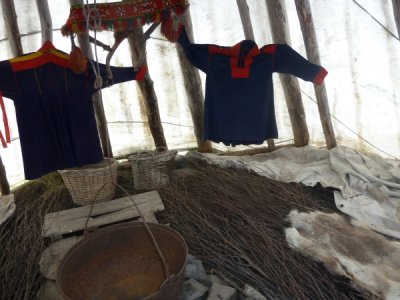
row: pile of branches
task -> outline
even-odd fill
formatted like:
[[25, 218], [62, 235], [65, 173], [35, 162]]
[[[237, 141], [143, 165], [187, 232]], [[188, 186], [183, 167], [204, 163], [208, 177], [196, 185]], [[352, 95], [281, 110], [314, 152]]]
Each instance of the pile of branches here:
[[[308, 188], [301, 185], [280, 183], [243, 171], [223, 169], [211, 166], [197, 166], [188, 172], [191, 176], [180, 177], [168, 186], [158, 190], [166, 209], [158, 217], [160, 222], [169, 224], [183, 235], [189, 247], [190, 253], [201, 259], [209, 271], [220, 275], [238, 288], [248, 283], [270, 299], [372, 299], [368, 293], [352, 289], [349, 282], [331, 275], [318, 263], [289, 248], [285, 240], [283, 231], [288, 225], [285, 219], [290, 210], [295, 209], [301, 211], [320, 210], [326, 212], [336, 211], [332, 193], [326, 189]], [[38, 290], [45, 280], [40, 273], [38, 261], [46, 245], [41, 235], [42, 224], [46, 213], [75, 207], [61, 177], [56, 173], [28, 183], [14, 192], [17, 207], [13, 216], [0, 226], [0, 299], [35, 299]], [[119, 170], [118, 182], [132, 193], [132, 178], [130, 170]], [[126, 195], [117, 189], [115, 197], [121, 197]]]
[[71, 198], [61, 178], [58, 174], [52, 174], [28, 183], [14, 191], [16, 210], [12, 216], [4, 223], [0, 225], [0, 299], [35, 299], [37, 290], [45, 279], [41, 276], [38, 262], [45, 247], [44, 241], [41, 236], [42, 223], [46, 213], [61, 210], [72, 206]]
[[357, 291], [343, 278], [334, 277], [320, 264], [291, 249], [286, 242], [284, 235], [284, 228], [290, 226], [285, 219], [290, 210], [308, 211], [317, 210], [325, 212], [336, 211], [334, 204], [332, 191], [320, 188], [309, 188], [299, 184], [290, 184], [274, 181], [246, 171], [223, 169], [212, 166], [197, 166], [195, 173], [190, 176], [180, 176], [175, 182], [159, 191], [166, 209], [158, 217], [182, 234], [187, 242], [190, 253], [201, 259], [209, 271], [223, 276], [238, 288], [248, 284], [255, 288], [269, 299], [371, 299], [371, 295], [364, 291]]

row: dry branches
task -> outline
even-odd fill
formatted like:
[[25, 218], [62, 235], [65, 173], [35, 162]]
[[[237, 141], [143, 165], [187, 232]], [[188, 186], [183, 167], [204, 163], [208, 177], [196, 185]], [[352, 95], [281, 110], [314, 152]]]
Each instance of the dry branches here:
[[285, 241], [283, 230], [287, 224], [285, 219], [291, 209], [297, 209], [301, 211], [318, 210], [329, 212], [334, 210], [333, 195], [326, 190], [316, 194], [323, 189], [307, 188], [300, 185], [276, 182], [244, 171], [230, 170], [209, 166], [197, 166], [198, 172], [195, 176], [182, 177], [169, 186], [159, 191], [166, 209], [160, 216], [184, 236], [189, 246], [190, 253], [201, 259], [208, 268], [217, 270], [242, 287], [246, 283], [256, 288], [270, 299], [369, 299], [369, 294], [362, 292], [358, 292], [351, 288], [346, 281], [332, 276], [319, 264], [291, 250]]

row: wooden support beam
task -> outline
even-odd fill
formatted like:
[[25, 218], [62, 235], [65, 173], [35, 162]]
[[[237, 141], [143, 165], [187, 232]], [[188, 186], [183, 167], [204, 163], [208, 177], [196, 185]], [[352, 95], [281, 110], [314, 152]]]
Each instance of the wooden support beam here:
[[[104, 108], [100, 92], [97, 92], [93, 94], [92, 98], [95, 114], [98, 132], [99, 132], [100, 140], [103, 151], [105, 157], [109, 157], [109, 158], [113, 157], [112, 148], [109, 136], [107, 122], [105, 115]], [[90, 45], [88, 34], [78, 34], [78, 42], [80, 47], [84, 53], [87, 57], [89, 59], [93, 60], [93, 54], [92, 49]], [[80, 5], [82, 1], [78, 0], [70, 0], [70, 5]]]
[[44, 43], [48, 41], [52, 42], [53, 38], [52, 31], [52, 21], [48, 4], [48, 0], [36, 0], [37, 7], [39, 14], [41, 27], [42, 35], [42, 43]]
[[[159, 110], [157, 97], [154, 88], [154, 84], [148, 72], [144, 78], [144, 79], [138, 82], [139, 87], [144, 97], [146, 107], [149, 126], [153, 137], [154, 142], [156, 147], [163, 147], [167, 148], [167, 145], [161, 121]], [[138, 63], [138, 59], [141, 63], [147, 64], [146, 51], [145, 41], [143, 33], [143, 28], [140, 27], [132, 31], [128, 35], [128, 41], [130, 46], [132, 62], [135, 67]]]
[[[317, 39], [309, 0], [295, 0], [296, 8], [300, 23], [304, 41], [308, 60], [314, 64], [321, 65]], [[314, 88], [316, 96], [320, 118], [326, 142], [328, 150], [337, 146], [331, 118], [327, 94], [325, 84], [318, 86], [314, 84]]]
[[255, 38], [250, 15], [249, 8], [247, 4], [247, 0], [236, 0], [240, 16], [245, 37], [245, 39], [251, 40], [255, 41]]
[[[1, 4], [5, 26], [6, 34], [9, 41], [14, 58], [23, 54], [22, 46], [15, 8], [13, 0], [1, 0]], [[2, 195], [6, 195], [10, 194], [10, 188], [5, 168], [0, 155], [0, 190]]]
[[277, 145], [274, 150], [269, 147], [263, 147], [252, 149], [241, 150], [235, 151], [229, 151], [218, 154], [220, 156], [237, 156], [254, 155], [264, 153], [269, 153], [275, 150], [277, 150], [286, 147], [292, 147], [296, 145], [289, 143], [291, 144]]
[[14, 56], [16, 57], [22, 55], [23, 53], [20, 35], [17, 19], [17, 16], [15, 11], [14, 0], [1, 0], [1, 3], [5, 25], [6, 33]]
[[[245, 39], [255, 41], [255, 38], [253, 29], [248, 5], [246, 0], [236, 0], [241, 20], [244, 33], [245, 37]], [[267, 140], [268, 146], [272, 151], [275, 150], [275, 144], [273, 139], [269, 139]]]
[[400, 1], [398, 0], [392, 0], [393, 11], [394, 13], [395, 21], [398, 33], [398, 37], [400, 37]]
[[[307, 127], [304, 109], [301, 96], [299, 84], [296, 78], [287, 74], [279, 74], [282, 83], [293, 132], [295, 144], [298, 147], [307, 145], [309, 141], [309, 135]], [[274, 42], [275, 43], [286, 43], [290, 45], [290, 39], [289, 26], [287, 17], [286, 8], [284, 0], [265, 0], [266, 3], [269, 17], [269, 21]]]
[[0, 157], [0, 187], [1, 195], [9, 195], [10, 193], [10, 188], [9, 183], [7, 179], [6, 172], [1, 156]]
[[[204, 119], [204, 96], [203, 96], [201, 80], [198, 70], [196, 70], [188, 60], [182, 47], [176, 42], [176, 47], [181, 68], [186, 92], [188, 99], [188, 103], [194, 127], [194, 131], [198, 147], [199, 152], [210, 152], [212, 149], [212, 145], [211, 141], [203, 141]], [[192, 24], [189, 10], [187, 10], [185, 14], [181, 17], [181, 21], [185, 27], [190, 40], [193, 41], [193, 35]]]

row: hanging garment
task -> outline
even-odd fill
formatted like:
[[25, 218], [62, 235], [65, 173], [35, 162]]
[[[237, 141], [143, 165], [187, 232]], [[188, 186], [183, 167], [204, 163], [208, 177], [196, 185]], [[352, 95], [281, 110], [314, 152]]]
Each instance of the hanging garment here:
[[[0, 62], [0, 89], [5, 97], [12, 99], [14, 102], [22, 152], [25, 176], [26, 179], [34, 179], [53, 171], [98, 162], [103, 159], [103, 155], [99, 140], [92, 100], [92, 94], [97, 91], [94, 87], [96, 76], [90, 64], [84, 74], [76, 74], [69, 69], [69, 55], [54, 48], [51, 43], [47, 41], [39, 51], [12, 59]], [[102, 88], [130, 80], [141, 80], [148, 70], [145, 66], [135, 72], [133, 68], [125, 67], [112, 67], [113, 77], [112, 81], [107, 80], [105, 65], [99, 64], [100, 71], [103, 81]]]
[[264, 46], [259, 49], [256, 43], [250, 40], [245, 40], [231, 47], [226, 47], [209, 44], [191, 44], [184, 29], [177, 40], [183, 48], [190, 62], [196, 67], [206, 73], [205, 105], [204, 120], [204, 140], [210, 140], [216, 142], [222, 142], [226, 145], [253, 144], [262, 144], [265, 140], [278, 137], [274, 108], [273, 85], [272, 75], [274, 72], [291, 74], [301, 78], [306, 81], [311, 81], [317, 84], [322, 84], [327, 72], [323, 67], [310, 63], [286, 44], [273, 44]]

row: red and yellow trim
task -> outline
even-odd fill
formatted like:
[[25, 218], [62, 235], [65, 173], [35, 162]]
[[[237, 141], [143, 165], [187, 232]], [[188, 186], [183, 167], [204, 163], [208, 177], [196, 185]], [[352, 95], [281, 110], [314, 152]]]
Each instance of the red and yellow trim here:
[[49, 63], [53, 63], [61, 66], [67, 68], [69, 65], [69, 55], [66, 54], [55, 49], [53, 45], [50, 42], [46, 42], [39, 51], [34, 53], [25, 55], [9, 60], [11, 64], [13, 71], [18, 71], [25, 70], [38, 67], [44, 64]]

